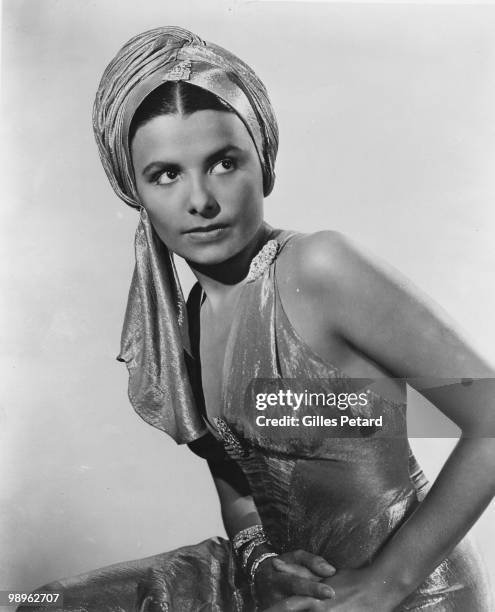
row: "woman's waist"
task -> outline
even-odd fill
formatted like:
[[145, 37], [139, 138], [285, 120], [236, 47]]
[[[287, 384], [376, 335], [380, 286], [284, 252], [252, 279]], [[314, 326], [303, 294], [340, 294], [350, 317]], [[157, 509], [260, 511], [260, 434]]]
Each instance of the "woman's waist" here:
[[356, 478], [345, 481], [336, 478], [323, 481], [319, 477], [317, 481], [305, 478], [307, 474], [296, 471], [282, 481], [272, 482], [265, 477], [252, 484], [253, 496], [262, 521], [277, 547], [283, 550], [304, 549], [327, 558], [332, 562], [338, 562], [343, 567], [358, 567], [370, 559], [376, 551], [390, 535], [409, 515], [419, 503], [414, 486], [407, 480], [387, 487], [382, 479], [374, 481], [370, 479], [360, 487], [361, 480]]

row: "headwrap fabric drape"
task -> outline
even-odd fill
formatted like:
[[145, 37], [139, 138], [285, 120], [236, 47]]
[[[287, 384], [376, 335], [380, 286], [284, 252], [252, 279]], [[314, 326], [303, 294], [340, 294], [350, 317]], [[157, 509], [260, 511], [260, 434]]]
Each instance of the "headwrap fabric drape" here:
[[[144, 207], [140, 214], [140, 220], [135, 237], [135, 267], [131, 283], [121, 339], [121, 350], [117, 359], [126, 363], [129, 373], [128, 395], [131, 403], [138, 414], [148, 423], [168, 433], [179, 443], [187, 443], [206, 433], [206, 427], [196, 407], [191, 382], [192, 359], [189, 338], [186, 308], [173, 258], [152, 227]], [[186, 360], [190, 361], [188, 369]]]
[[274, 167], [278, 144], [278, 130], [275, 116], [264, 85], [250, 67], [225, 49], [204, 41], [193, 33], [177, 27], [162, 27], [140, 34], [125, 44], [105, 70], [96, 95], [93, 112], [93, 127], [102, 163], [113, 189], [124, 202], [140, 210], [140, 219], [135, 238], [135, 268], [131, 283], [121, 340], [121, 350], [117, 359], [125, 361], [129, 372], [129, 398], [136, 412], [150, 424], [166, 432], [178, 443], [188, 443], [207, 432], [200, 413], [196, 408], [187, 360], [191, 360], [186, 307], [172, 255], [158, 237], [140, 200], [135, 183], [128, 138], [132, 117], [142, 101], [157, 87], [169, 80], [183, 80], [208, 90], [230, 106], [243, 122], [254, 142], [262, 167], [265, 196], [270, 193], [274, 182]]

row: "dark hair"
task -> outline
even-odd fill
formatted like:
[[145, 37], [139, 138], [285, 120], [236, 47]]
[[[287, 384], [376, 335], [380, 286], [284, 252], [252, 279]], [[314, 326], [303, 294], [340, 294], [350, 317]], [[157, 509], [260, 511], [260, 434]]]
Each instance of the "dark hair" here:
[[134, 114], [129, 129], [129, 146], [131, 145], [137, 131], [142, 126], [152, 119], [158, 116], [172, 114], [188, 115], [201, 110], [216, 110], [226, 112], [234, 112], [232, 108], [211, 92], [189, 83], [182, 81], [168, 81], [151, 92], [141, 103]]

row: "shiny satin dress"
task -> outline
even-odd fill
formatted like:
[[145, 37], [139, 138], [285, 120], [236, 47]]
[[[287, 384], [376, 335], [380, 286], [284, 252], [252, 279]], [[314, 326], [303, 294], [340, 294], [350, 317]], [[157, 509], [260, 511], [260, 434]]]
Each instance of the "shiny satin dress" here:
[[[220, 415], [209, 421], [204, 412], [199, 389], [198, 404], [210, 432], [204, 439], [213, 456], [223, 452], [240, 466], [248, 481], [262, 522], [275, 549], [280, 552], [301, 548], [324, 557], [337, 568], [358, 568], [368, 563], [424, 498], [428, 484], [410, 449], [406, 433], [405, 405], [388, 400], [368, 389], [366, 407], [348, 407], [354, 417], [372, 418], [382, 414], [383, 426], [338, 428], [314, 426], [269, 428], [257, 424], [254, 394], [262, 388], [251, 382], [261, 380], [298, 392], [305, 388], [332, 393], [352, 391], [354, 383], [342, 372], [313, 352], [291, 325], [281, 303], [276, 280], [276, 258], [290, 239], [297, 239], [297, 233], [273, 230], [279, 247], [276, 253], [243, 288], [229, 336], [224, 362], [223, 399]], [[111, 611], [250, 611], [255, 609], [245, 577], [236, 565], [229, 542], [222, 538], [212, 538], [201, 543], [145, 559], [119, 564], [50, 584], [47, 588], [64, 590], [64, 610]], [[415, 592], [402, 602], [396, 611], [461, 612], [487, 612], [491, 611], [489, 587], [483, 567], [468, 539], [464, 539]], [[195, 286], [191, 301], [195, 347], [199, 347], [199, 286]], [[274, 418], [287, 415], [287, 407], [276, 406], [264, 411]], [[339, 408], [326, 408], [326, 416], [339, 418]], [[192, 375], [200, 379], [198, 370]]]

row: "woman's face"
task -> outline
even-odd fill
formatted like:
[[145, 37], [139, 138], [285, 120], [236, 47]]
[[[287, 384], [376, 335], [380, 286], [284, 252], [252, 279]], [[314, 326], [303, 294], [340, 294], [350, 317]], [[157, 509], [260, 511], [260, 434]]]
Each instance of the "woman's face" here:
[[211, 110], [201, 110], [187, 116], [176, 114], [155, 117], [138, 129], [132, 143], [131, 151], [136, 183], [141, 202], [147, 211], [156, 232], [169, 249], [188, 260], [200, 264], [218, 264], [237, 254], [253, 240], [263, 222], [263, 185], [261, 165], [253, 141], [241, 120], [233, 113]]

